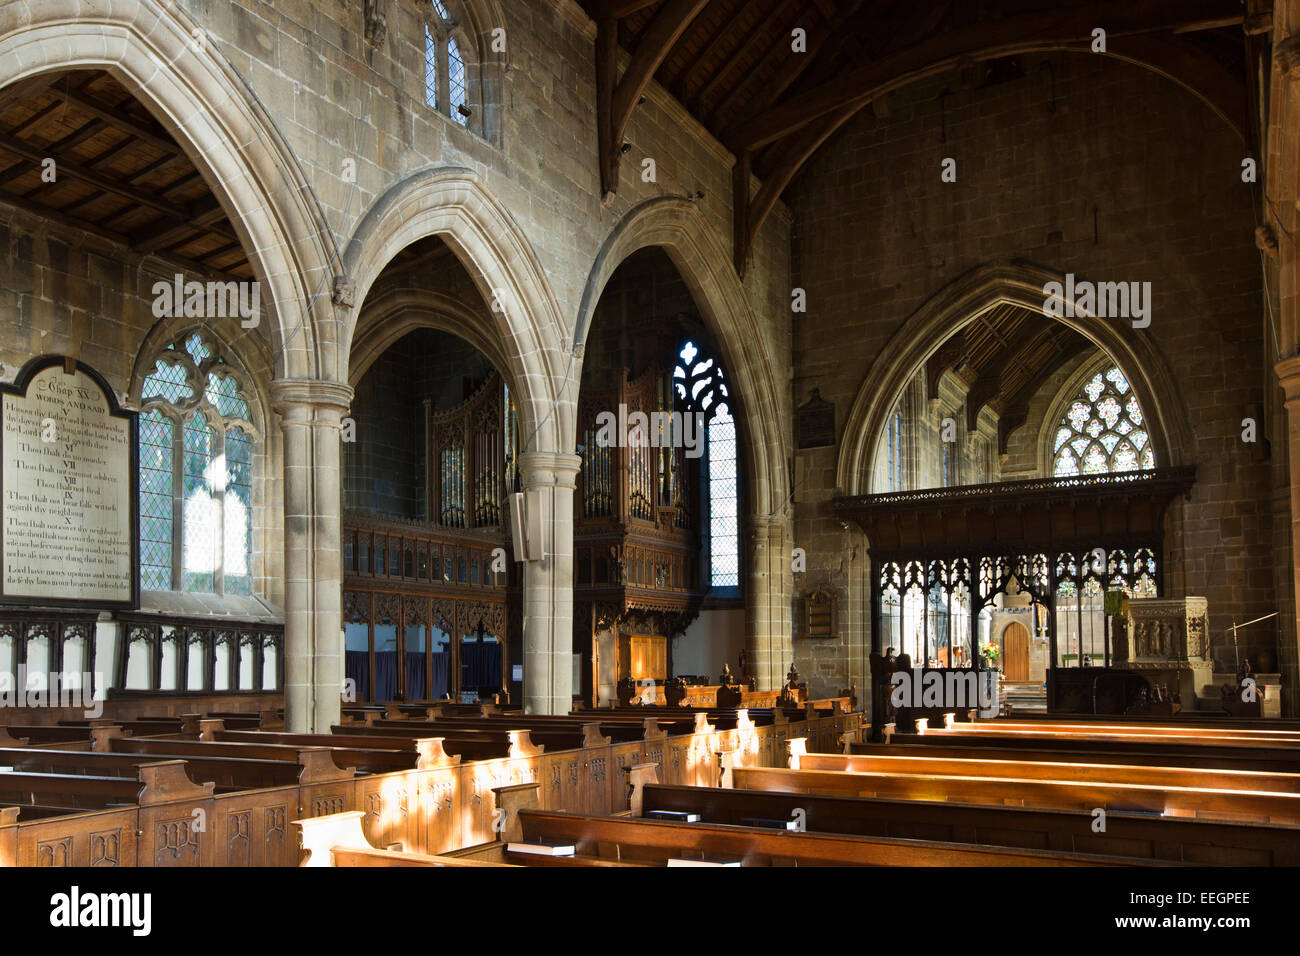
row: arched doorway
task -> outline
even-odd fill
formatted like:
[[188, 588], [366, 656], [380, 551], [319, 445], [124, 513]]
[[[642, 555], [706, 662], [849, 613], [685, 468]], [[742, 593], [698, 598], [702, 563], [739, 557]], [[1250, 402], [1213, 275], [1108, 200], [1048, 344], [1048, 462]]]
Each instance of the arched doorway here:
[[1001, 651], [1003, 678], [1009, 682], [1027, 682], [1030, 678], [1029, 654], [1030, 650], [1030, 635], [1024, 625], [1014, 620], [1003, 631], [1001, 637]]

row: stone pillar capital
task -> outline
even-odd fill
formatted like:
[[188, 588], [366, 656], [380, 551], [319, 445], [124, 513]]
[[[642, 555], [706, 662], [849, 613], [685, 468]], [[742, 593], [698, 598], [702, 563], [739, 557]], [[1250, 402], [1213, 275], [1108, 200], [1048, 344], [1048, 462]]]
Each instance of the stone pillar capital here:
[[1274, 60], [1282, 75], [1291, 81], [1300, 78], [1300, 34], [1293, 34], [1276, 44], [1274, 48]]
[[549, 487], [556, 487], [571, 490], [576, 489], [576, 479], [581, 466], [581, 459], [579, 455], [560, 452], [529, 452], [519, 455], [519, 463], [523, 477], [523, 485], [525, 489], [537, 489]]
[[1279, 384], [1283, 389], [1286, 395], [1285, 404], [1289, 409], [1300, 403], [1300, 355], [1294, 355], [1283, 359], [1276, 364], [1274, 368]]
[[325, 410], [342, 416], [349, 410], [354, 394], [352, 387], [341, 383], [312, 379], [276, 379], [270, 383], [270, 395], [272, 408], [285, 419], [298, 419], [306, 417], [303, 413], [309, 410]]

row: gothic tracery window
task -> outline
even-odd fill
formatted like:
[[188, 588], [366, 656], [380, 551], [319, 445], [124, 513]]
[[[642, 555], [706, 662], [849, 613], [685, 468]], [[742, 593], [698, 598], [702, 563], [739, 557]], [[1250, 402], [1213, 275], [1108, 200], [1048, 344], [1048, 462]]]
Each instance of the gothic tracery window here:
[[196, 331], [164, 349], [143, 384], [139, 428], [140, 577], [142, 589], [247, 595], [252, 593], [252, 489], [253, 449], [260, 437], [239, 376], [208, 339]]
[[730, 409], [729, 393], [724, 374], [717, 359], [703, 355], [693, 342], [687, 341], [679, 353], [680, 362], [673, 370], [674, 387], [678, 398], [688, 410], [703, 413], [706, 427], [706, 489], [709, 517], [707, 528], [711, 586], [721, 588], [739, 587], [738, 452], [736, 425]]
[[1155, 468], [1154, 454], [1140, 404], [1127, 379], [1116, 366], [1110, 365], [1096, 373], [1084, 386], [1080, 394], [1069, 403], [1058, 422], [1053, 442], [1053, 477], [1060, 477]]

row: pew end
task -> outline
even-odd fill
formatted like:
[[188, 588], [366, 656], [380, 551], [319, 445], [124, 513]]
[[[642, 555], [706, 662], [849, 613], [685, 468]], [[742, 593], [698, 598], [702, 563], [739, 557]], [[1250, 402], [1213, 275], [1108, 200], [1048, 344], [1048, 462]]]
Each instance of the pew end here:
[[214, 796], [215, 783], [211, 781], [196, 785], [187, 772], [187, 761], [180, 759], [141, 764], [138, 769], [138, 780], [143, 785], [137, 801], [140, 807], [185, 800], [205, 799]]
[[493, 788], [495, 808], [493, 827], [497, 834], [497, 842], [502, 844], [521, 841], [521, 827], [518, 815], [520, 810], [536, 810], [541, 808], [540, 791], [540, 783], [523, 783]]
[[90, 730], [91, 750], [95, 752], [110, 752], [112, 749], [111, 740], [131, 736], [131, 732], [119, 725], [109, 722], [104, 725], [95, 726], [93, 721]]
[[789, 769], [799, 770], [800, 758], [807, 753], [807, 738], [803, 737], [790, 738], [786, 741], [787, 759], [787, 764]]
[[300, 845], [307, 855], [299, 862], [299, 867], [328, 867], [334, 865], [331, 852], [334, 847], [367, 850], [375, 849], [364, 835], [361, 822], [365, 815], [364, 811], [348, 811], [339, 813], [291, 821], [292, 825], [299, 830]]
[[350, 780], [356, 776], [356, 767], [341, 768], [334, 762], [332, 750], [324, 747], [310, 747], [297, 749], [297, 761], [300, 768], [298, 776], [298, 784], [310, 784], [329, 783]]
[[720, 751], [716, 753], [718, 773], [718, 780], [716, 786], [722, 789], [732, 789], [734, 785], [733, 780], [733, 772], [736, 766], [737, 751], [732, 750]]
[[509, 749], [508, 753], [510, 758], [541, 756], [545, 748], [541, 745], [534, 744], [529, 730], [519, 729], [506, 731], [509, 742]]
[[429, 737], [427, 738], [418, 738], [414, 741], [417, 754], [416, 769], [421, 771], [447, 767], [458, 767], [461, 762], [461, 754], [449, 754], [444, 747], [445, 737]]
[[628, 792], [627, 796], [629, 815], [633, 817], [639, 817], [643, 816], [644, 796], [644, 786], [659, 784], [659, 765], [655, 763], [641, 763], [628, 766], [624, 771]]

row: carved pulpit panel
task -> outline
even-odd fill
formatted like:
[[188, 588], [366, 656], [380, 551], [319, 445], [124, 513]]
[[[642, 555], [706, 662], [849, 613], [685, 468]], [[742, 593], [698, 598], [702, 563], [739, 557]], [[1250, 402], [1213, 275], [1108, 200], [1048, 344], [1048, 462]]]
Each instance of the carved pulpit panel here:
[[1196, 662], [1208, 660], [1207, 601], [1202, 597], [1134, 599], [1129, 600], [1127, 663], [1156, 665], [1190, 661]]

